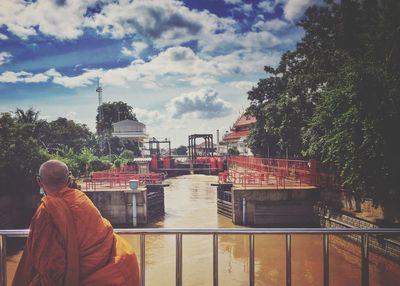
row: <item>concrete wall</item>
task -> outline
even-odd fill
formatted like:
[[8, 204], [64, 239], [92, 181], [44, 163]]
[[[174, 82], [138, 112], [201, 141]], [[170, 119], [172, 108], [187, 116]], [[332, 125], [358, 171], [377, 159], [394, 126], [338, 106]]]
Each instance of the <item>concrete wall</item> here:
[[[340, 211], [336, 211], [320, 206], [315, 206], [315, 212], [320, 218], [320, 226], [324, 228], [379, 228], [379, 226], [369, 221], [348, 215]], [[400, 236], [392, 235], [369, 235], [369, 246], [372, 251], [400, 263]], [[361, 235], [342, 235], [339, 237], [353, 242], [359, 245], [361, 244]]]
[[145, 220], [145, 216], [146, 212], [145, 208], [146, 202], [146, 190], [142, 190], [136, 193], [129, 191], [120, 191], [115, 190], [111, 191], [90, 191], [84, 192], [92, 201], [95, 205], [100, 211], [102, 215], [110, 221], [112, 225], [123, 226], [133, 226], [133, 218], [132, 197], [134, 194], [137, 198], [136, 206], [140, 211], [138, 217], [137, 215], [138, 222], [143, 223]]
[[[100, 211], [102, 215], [110, 221], [113, 226], [130, 226], [128, 227], [144, 225], [164, 215], [164, 192], [163, 187], [150, 187], [149, 190], [143, 188], [136, 191], [127, 190], [127, 191], [114, 190], [106, 191], [89, 191], [85, 193]], [[136, 207], [133, 206], [133, 202], [136, 202]], [[134, 211], [136, 208], [136, 216]]]
[[[244, 190], [242, 189], [232, 189], [232, 201], [233, 205], [232, 212], [232, 219], [235, 224], [242, 224], [258, 226], [281, 227], [317, 226], [318, 222], [318, 218], [313, 211], [313, 207], [319, 196], [319, 189], [293, 189], [287, 190], [265, 189]], [[245, 200], [245, 212], [243, 212], [243, 197]]]

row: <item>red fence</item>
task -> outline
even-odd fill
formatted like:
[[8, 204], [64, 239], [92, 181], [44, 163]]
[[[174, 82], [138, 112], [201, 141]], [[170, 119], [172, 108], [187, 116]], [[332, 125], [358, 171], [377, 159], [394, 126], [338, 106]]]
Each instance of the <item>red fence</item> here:
[[228, 160], [228, 164], [229, 170], [219, 174], [219, 182], [224, 183], [231, 182], [236, 185], [240, 185], [244, 187], [274, 187], [278, 189], [294, 187], [319, 186], [333, 188], [339, 188], [341, 184], [339, 177], [334, 174], [322, 170], [322, 165], [315, 160], [306, 161], [302, 160], [293, 160], [236, 156], [231, 156]]
[[86, 191], [92, 191], [112, 189], [129, 189], [129, 180], [138, 180], [139, 187], [144, 186], [148, 184], [157, 184], [161, 183], [164, 178], [164, 175], [159, 173], [155, 173], [137, 174], [137, 170], [135, 166], [126, 166], [119, 168], [114, 168], [109, 170], [93, 172], [91, 180], [86, 182]]

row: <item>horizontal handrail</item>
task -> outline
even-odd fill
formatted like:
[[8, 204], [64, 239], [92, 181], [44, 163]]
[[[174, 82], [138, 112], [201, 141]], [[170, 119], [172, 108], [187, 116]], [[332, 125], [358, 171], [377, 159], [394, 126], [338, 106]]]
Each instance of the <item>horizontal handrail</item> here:
[[[218, 235], [249, 235], [249, 285], [254, 286], [255, 282], [255, 235], [260, 234], [284, 234], [286, 237], [286, 285], [291, 286], [292, 278], [292, 270], [291, 262], [292, 258], [291, 249], [291, 236], [295, 234], [323, 235], [323, 276], [324, 286], [329, 286], [329, 235], [348, 234], [359, 234], [362, 236], [361, 247], [361, 286], [369, 286], [369, 263], [368, 236], [374, 234], [400, 234], [400, 228], [381, 228], [365, 229], [331, 228], [327, 229], [321, 228], [244, 228], [240, 229], [224, 228], [139, 228], [135, 229], [114, 229], [117, 234], [127, 234], [140, 235], [140, 282], [141, 286], [145, 286], [145, 236], [155, 234], [175, 235], [176, 247], [176, 286], [182, 286], [183, 260], [182, 245], [183, 235], [213, 235], [213, 285], [218, 286]], [[0, 230], [0, 286], [5, 286], [7, 283], [6, 275], [7, 271], [6, 262], [6, 237], [26, 237], [29, 233], [29, 229], [14, 229], [10, 230]]]
[[[119, 234], [176, 234], [178, 233], [190, 235], [191, 234], [222, 234], [220, 235], [229, 234], [240, 234], [244, 235], [255, 234], [333, 234], [396, 234], [400, 234], [400, 228], [375, 228], [371, 229], [357, 228], [348, 229], [350, 228], [250, 228], [176, 228], [132, 228], [130, 229], [114, 229], [115, 232]], [[0, 230], [0, 235], [3, 235], [11, 237], [26, 237], [29, 233], [29, 229], [15, 229], [11, 230]]]

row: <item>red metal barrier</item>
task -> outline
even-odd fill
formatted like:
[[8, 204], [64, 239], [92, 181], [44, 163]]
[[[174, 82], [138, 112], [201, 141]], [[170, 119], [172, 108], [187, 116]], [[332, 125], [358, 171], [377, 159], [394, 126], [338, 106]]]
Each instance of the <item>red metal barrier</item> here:
[[148, 184], [157, 184], [161, 183], [164, 178], [163, 174], [157, 173], [148, 173], [146, 174], [123, 174], [111, 176], [98, 177], [94, 178], [90, 181], [86, 182], [86, 191], [96, 191], [100, 189], [129, 189], [129, 180], [138, 180], [140, 187], [144, 186]]
[[278, 159], [241, 156], [232, 156], [228, 158], [228, 165], [229, 171], [220, 173], [219, 178], [219, 183], [225, 183], [229, 182], [246, 187], [275, 187], [278, 189], [289, 187], [301, 187], [312, 186], [336, 188], [340, 188], [341, 186], [339, 177], [334, 174], [321, 171], [322, 165], [315, 160], [306, 161], [304, 160], [294, 160]]

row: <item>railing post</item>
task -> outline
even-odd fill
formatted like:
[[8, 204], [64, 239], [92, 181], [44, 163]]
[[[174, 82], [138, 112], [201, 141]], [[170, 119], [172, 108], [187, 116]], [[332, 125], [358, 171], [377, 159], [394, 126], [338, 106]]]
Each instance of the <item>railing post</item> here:
[[145, 234], [141, 233], [143, 234], [140, 234], [140, 284], [141, 286], [145, 286]]
[[213, 236], [213, 286], [218, 286], [218, 248], [218, 234], [214, 233]]
[[177, 233], [176, 236], [176, 286], [182, 286], [182, 233]]
[[249, 284], [250, 286], [254, 286], [255, 284], [255, 279], [254, 281], [255, 273], [255, 239], [254, 234], [250, 234], [249, 237], [249, 266], [250, 264], [249, 271]]
[[361, 285], [364, 286], [368, 286], [369, 284], [369, 258], [368, 239], [368, 234], [362, 234], [361, 249]]
[[327, 234], [323, 234], [323, 268], [324, 274], [323, 276], [324, 286], [329, 286], [329, 235]]
[[6, 246], [6, 236], [4, 235], [0, 235], [0, 286], [6, 286], [7, 284], [7, 267], [6, 263], [7, 259]]
[[291, 234], [286, 234], [286, 286], [291, 286]]

